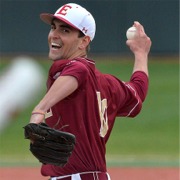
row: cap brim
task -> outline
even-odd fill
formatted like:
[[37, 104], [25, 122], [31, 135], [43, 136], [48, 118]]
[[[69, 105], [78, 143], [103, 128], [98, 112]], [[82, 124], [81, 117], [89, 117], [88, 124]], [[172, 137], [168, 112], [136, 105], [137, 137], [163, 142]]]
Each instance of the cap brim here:
[[46, 13], [42, 13], [41, 15], [40, 13], [40, 19], [44, 22], [50, 25], [51, 25], [53, 19], [57, 19], [62, 21], [74, 28], [80, 30], [80, 29], [75, 26], [71, 23], [65, 19], [61, 17], [53, 15], [53, 14]]
[[54, 20], [54, 15], [52, 14], [47, 13], [43, 13], [41, 14], [40, 15], [40, 19], [44, 22], [50, 25], [51, 25], [53, 18]]

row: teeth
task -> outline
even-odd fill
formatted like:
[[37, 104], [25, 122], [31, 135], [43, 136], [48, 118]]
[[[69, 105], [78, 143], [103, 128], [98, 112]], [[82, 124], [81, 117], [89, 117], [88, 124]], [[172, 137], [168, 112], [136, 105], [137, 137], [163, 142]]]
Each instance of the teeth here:
[[60, 48], [63, 47], [59, 44], [53, 42], [52, 41], [51, 46], [56, 48]]
[[59, 44], [52, 42], [51, 45], [54, 46], [61, 46]]

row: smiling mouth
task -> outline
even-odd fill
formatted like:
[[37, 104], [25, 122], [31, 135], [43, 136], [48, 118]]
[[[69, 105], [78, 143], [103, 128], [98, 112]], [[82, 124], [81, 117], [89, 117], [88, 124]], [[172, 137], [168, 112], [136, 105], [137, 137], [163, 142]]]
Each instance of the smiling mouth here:
[[52, 48], [55, 49], [59, 49], [63, 46], [60, 44], [52, 42], [51, 45]]

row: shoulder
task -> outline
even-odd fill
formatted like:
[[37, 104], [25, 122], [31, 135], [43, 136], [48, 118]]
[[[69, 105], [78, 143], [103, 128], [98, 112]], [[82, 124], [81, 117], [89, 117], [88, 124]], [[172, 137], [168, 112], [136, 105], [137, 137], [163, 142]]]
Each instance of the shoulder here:
[[74, 60], [68, 61], [65, 65], [63, 69], [64, 72], [69, 72], [70, 71], [71, 72], [83, 74], [81, 73], [87, 73], [88, 72], [88, 68], [87, 68], [86, 64], [82, 63], [82, 62], [75, 59]]
[[85, 65], [85, 64], [82, 63], [82, 62], [75, 59], [70, 59], [72, 60], [59, 60], [54, 62], [51, 67], [49, 72], [51, 73], [49, 74], [57, 74], [55, 73], [60, 72], [62, 75], [63, 71], [65, 73], [67, 71], [87, 71], [87, 69]]
[[61, 72], [61, 76], [71, 76], [75, 77], [78, 81], [79, 86], [84, 83], [87, 79], [88, 78], [89, 70], [87, 66], [80, 61], [76, 60], [70, 60], [70, 61], [66, 63], [62, 71]]

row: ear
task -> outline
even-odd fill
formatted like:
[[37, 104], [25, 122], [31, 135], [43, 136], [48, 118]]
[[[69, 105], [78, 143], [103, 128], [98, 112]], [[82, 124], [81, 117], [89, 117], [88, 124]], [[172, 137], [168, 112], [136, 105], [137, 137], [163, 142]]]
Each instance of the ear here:
[[86, 49], [87, 45], [88, 46], [90, 42], [91, 41], [89, 36], [84, 36], [83, 38], [82, 36], [81, 43], [79, 45], [79, 49], [81, 50]]

